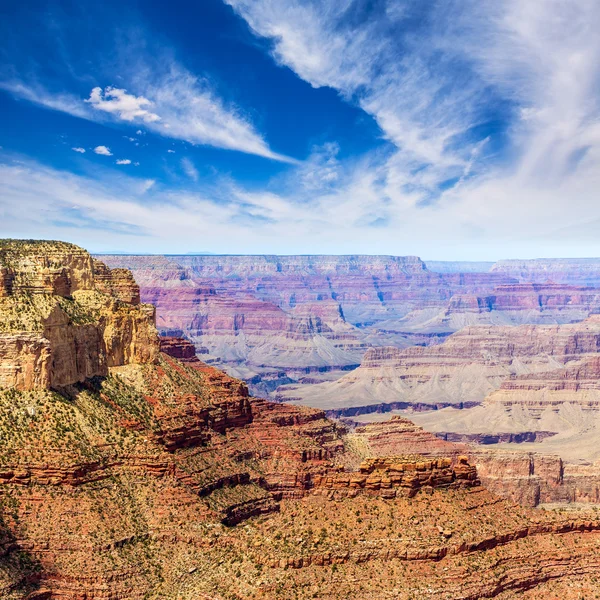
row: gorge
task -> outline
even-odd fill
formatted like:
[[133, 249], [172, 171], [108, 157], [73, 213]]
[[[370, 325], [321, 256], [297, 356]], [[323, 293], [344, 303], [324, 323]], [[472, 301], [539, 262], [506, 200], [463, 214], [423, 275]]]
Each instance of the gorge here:
[[[190, 338], [157, 335], [154, 309], [128, 272], [107, 266], [74, 245], [51, 242], [0, 242], [2, 277], [0, 348], [0, 593], [4, 598], [39, 600], [92, 598], [116, 600], [135, 598], [338, 598], [346, 596], [414, 598], [510, 598], [530, 590], [542, 595], [551, 590], [567, 599], [594, 584], [600, 540], [600, 524], [593, 510], [563, 511], [532, 509], [532, 494], [548, 504], [568, 495], [574, 475], [561, 465], [534, 459], [538, 488], [518, 478], [534, 478], [522, 455], [505, 454], [501, 461], [464, 443], [443, 440], [402, 417], [363, 426], [327, 418], [324, 410], [252, 397], [246, 384], [201, 361]], [[590, 356], [596, 336], [594, 317], [560, 334], [556, 325], [529, 342], [539, 351], [554, 347], [556, 363], [565, 363], [564, 375], [552, 376], [557, 394], [573, 388], [594, 392], [595, 360]], [[534, 393], [553, 371], [546, 357], [532, 379], [513, 379]], [[444, 344], [415, 348], [421, 352], [441, 348]], [[320, 324], [320, 335], [334, 335]], [[316, 316], [302, 317], [315, 326]]]

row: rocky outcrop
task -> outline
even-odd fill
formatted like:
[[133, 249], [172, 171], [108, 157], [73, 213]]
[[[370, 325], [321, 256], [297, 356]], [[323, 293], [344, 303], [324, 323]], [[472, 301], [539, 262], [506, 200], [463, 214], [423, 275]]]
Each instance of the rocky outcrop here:
[[72, 244], [61, 242], [30, 240], [0, 240], [0, 285], [5, 296], [22, 293], [43, 294], [51, 294], [66, 297], [77, 291], [94, 289], [92, 257], [86, 251]]
[[0, 300], [0, 312], [3, 318], [0, 328], [0, 387], [23, 390], [54, 388], [80, 382], [92, 377], [108, 375], [108, 367], [126, 364], [153, 362], [158, 354], [158, 338], [154, 323], [154, 307], [139, 304], [139, 291], [130, 273], [120, 270], [112, 271], [97, 261], [93, 262], [89, 254], [77, 246], [56, 242], [0, 241], [0, 263], [10, 276], [10, 286], [5, 282], [3, 296]]
[[120, 301], [128, 304], [135, 305], [140, 304], [140, 290], [130, 270], [124, 269], [110, 269], [103, 263], [96, 259], [93, 259], [94, 277], [95, 288], [99, 291], [116, 298]]
[[286, 386], [278, 391], [281, 398], [332, 410], [397, 403], [429, 405], [433, 408], [451, 405], [462, 407], [482, 402], [486, 396], [513, 378], [565, 367], [570, 362], [595, 355], [600, 347], [600, 318], [594, 315], [583, 322], [558, 326], [533, 325], [513, 327], [476, 326], [464, 328], [439, 345], [401, 349], [388, 347], [373, 348], [366, 352], [360, 367], [336, 381], [309, 386]]
[[475, 467], [469, 464], [467, 456], [461, 456], [453, 466], [451, 459], [447, 457], [429, 460], [417, 455], [366, 459], [361, 464], [357, 473], [347, 473], [342, 470], [313, 476], [314, 492], [327, 495], [337, 499], [356, 496], [361, 493], [376, 495], [389, 499], [402, 495], [412, 497], [420, 490], [431, 492], [433, 489], [451, 487], [473, 487], [480, 484]]
[[168, 336], [160, 338], [160, 350], [168, 355], [183, 361], [196, 361], [197, 359], [194, 345], [188, 340], [182, 337]]
[[[477, 468], [477, 477], [485, 488], [500, 496], [511, 500], [523, 506], [535, 507], [542, 504], [596, 503], [600, 497], [600, 470], [598, 465], [581, 465], [567, 464], [556, 454], [545, 455], [531, 450], [507, 450], [481, 446], [467, 434], [458, 434], [451, 436], [444, 434], [433, 435], [404, 417], [394, 416], [390, 420], [356, 426], [348, 437], [352, 444], [362, 449], [365, 456], [392, 456], [396, 454], [417, 453], [428, 458], [449, 457], [455, 464], [461, 455], [469, 456], [469, 461]], [[502, 440], [490, 441], [488, 443], [502, 443]], [[522, 440], [519, 445], [524, 444], [529, 440]], [[536, 446], [540, 447], [539, 439]]]
[[19, 333], [21, 334], [0, 334], [0, 388], [12, 388], [21, 390], [30, 389], [49, 389], [51, 380], [51, 357], [49, 340], [36, 334]]

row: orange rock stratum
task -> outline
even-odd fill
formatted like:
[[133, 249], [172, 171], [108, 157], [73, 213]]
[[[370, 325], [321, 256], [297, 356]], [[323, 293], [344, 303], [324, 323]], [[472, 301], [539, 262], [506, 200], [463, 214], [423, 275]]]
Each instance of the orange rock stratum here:
[[440, 440], [407, 423], [352, 432], [317, 409], [278, 404], [250, 397], [245, 384], [197, 360], [185, 339], [158, 340], [152, 306], [139, 304], [139, 290], [127, 270], [111, 270], [78, 247], [58, 242], [0, 241], [0, 598], [42, 600], [204, 599], [370, 599], [559, 597], [563, 599], [595, 597], [600, 566], [600, 519], [594, 511], [555, 512], [522, 508], [485, 490], [463, 446]]

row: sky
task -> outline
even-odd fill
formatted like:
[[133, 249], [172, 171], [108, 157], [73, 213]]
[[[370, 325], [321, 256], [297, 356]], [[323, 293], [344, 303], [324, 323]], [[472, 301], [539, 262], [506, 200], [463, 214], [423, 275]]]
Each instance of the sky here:
[[505, 258], [600, 256], [600, 2], [591, 0], [279, 0], [64, 1], [29, 0], [0, 6], [0, 237], [59, 239], [78, 244], [93, 252], [260, 254], [372, 254], [417, 255], [430, 260], [494, 260]]

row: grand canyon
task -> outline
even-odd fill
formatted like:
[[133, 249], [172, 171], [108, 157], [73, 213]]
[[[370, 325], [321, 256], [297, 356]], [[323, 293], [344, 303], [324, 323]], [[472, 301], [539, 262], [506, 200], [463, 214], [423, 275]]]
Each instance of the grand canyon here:
[[592, 600], [600, 594], [600, 1], [594, 0], [203, 0], [74, 2], [70, 0], [2, 2], [0, 68], [0, 600]]
[[[482, 272], [451, 264], [434, 272], [418, 259], [379, 257], [297, 257], [273, 258], [93, 256], [68, 243], [5, 240], [0, 243], [0, 428], [0, 593], [7, 598], [49, 599], [210, 598], [441, 598], [584, 597], [596, 589], [600, 525], [596, 510], [600, 480], [595, 446], [600, 334], [592, 272], [555, 262], [553, 271], [495, 266]], [[525, 273], [544, 282], [522, 281]]]

